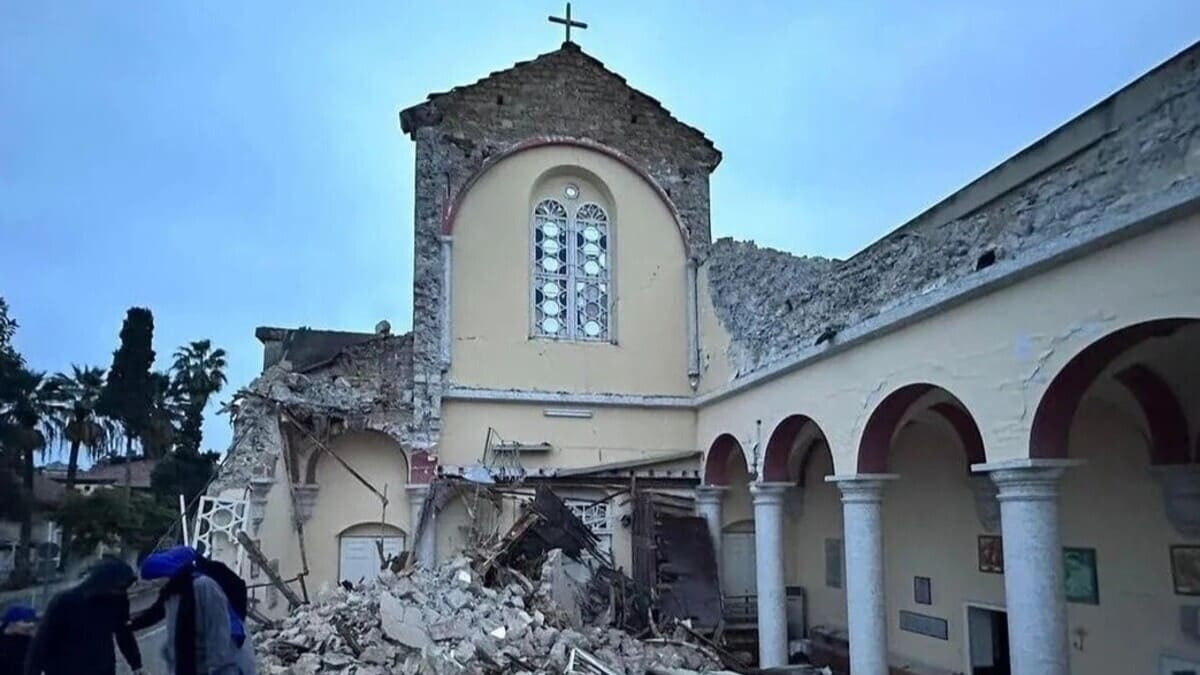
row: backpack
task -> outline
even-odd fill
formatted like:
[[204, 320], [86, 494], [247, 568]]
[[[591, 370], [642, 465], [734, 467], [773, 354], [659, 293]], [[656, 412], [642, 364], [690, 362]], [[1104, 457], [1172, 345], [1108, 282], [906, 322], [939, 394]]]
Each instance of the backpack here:
[[248, 593], [246, 584], [241, 577], [225, 564], [217, 561], [201, 557], [196, 560], [196, 569], [203, 574], [214, 580], [221, 588], [234, 612], [243, 622], [246, 618], [248, 602]]

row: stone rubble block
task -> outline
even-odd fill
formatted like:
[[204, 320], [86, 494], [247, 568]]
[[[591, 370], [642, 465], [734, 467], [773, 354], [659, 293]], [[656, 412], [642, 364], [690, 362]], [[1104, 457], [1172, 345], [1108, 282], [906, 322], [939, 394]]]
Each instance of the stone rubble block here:
[[681, 644], [644, 642], [614, 627], [574, 625], [553, 599], [563, 591], [544, 579], [534, 579], [530, 591], [515, 583], [486, 586], [467, 558], [459, 557], [431, 570], [416, 568], [396, 574], [386, 570], [382, 578], [349, 590], [338, 587], [325, 593], [313, 603], [300, 607], [275, 627], [257, 633], [255, 640], [260, 672], [272, 675], [315, 675], [319, 673], [341, 673], [345, 675], [430, 675], [448, 673], [483, 675], [506, 673], [546, 675], [563, 673], [573, 650], [585, 651], [619, 674], [642, 675], [652, 668], [704, 673], [720, 668], [705, 649]]

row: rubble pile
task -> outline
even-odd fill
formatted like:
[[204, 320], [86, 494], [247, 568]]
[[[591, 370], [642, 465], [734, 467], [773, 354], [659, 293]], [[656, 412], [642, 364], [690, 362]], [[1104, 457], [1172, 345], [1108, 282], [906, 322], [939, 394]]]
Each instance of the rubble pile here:
[[570, 672], [639, 675], [649, 672], [705, 672], [721, 669], [715, 654], [704, 646], [684, 641], [685, 632], [641, 640], [613, 627], [583, 625], [555, 599], [564, 596], [561, 582], [550, 568], [562, 565], [561, 553], [553, 550], [546, 558], [547, 573], [535, 581], [510, 568], [493, 568], [487, 584], [467, 557], [458, 557], [433, 570], [413, 568], [394, 573], [386, 570], [380, 579], [349, 590], [341, 588], [325, 593], [318, 602], [299, 608], [277, 628], [261, 631], [256, 637], [260, 672], [269, 675], [306, 675], [335, 672], [356, 675], [469, 673], [476, 674], [511, 673], [527, 675]]

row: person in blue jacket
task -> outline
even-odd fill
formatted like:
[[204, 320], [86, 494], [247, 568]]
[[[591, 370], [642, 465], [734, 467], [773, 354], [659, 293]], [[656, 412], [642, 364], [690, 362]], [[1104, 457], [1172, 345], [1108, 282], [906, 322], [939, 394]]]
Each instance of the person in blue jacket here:
[[12, 605], [6, 609], [0, 621], [0, 675], [22, 675], [29, 646], [36, 630], [37, 617], [34, 608], [24, 605]]

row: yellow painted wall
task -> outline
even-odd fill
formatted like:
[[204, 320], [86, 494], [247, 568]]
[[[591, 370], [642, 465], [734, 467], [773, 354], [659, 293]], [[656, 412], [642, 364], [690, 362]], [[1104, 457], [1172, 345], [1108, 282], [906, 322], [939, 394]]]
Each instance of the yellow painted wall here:
[[814, 418], [828, 438], [839, 473], [854, 473], [858, 442], [869, 415], [886, 395], [902, 386], [919, 381], [940, 385], [956, 396], [977, 419], [990, 461], [1028, 456], [1029, 427], [1036, 407], [1051, 379], [1071, 358], [1104, 334], [1141, 321], [1172, 316], [1200, 316], [1200, 275], [1195, 273], [1195, 251], [1200, 250], [1200, 216], [1191, 216], [994, 292], [701, 409], [698, 420], [698, 446], [707, 449], [719, 434], [731, 431], [742, 435], [761, 418], [765, 437], [785, 416], [799, 412]]
[[[589, 149], [555, 146], [532, 149], [505, 159], [479, 178], [463, 200], [453, 230], [452, 330], [453, 334], [451, 382], [463, 386], [568, 391], [690, 395], [687, 377], [686, 288], [686, 254], [682, 236], [670, 213], [649, 184], [618, 161]], [[571, 342], [531, 337], [531, 208], [543, 191], [560, 197], [564, 174], [574, 176], [582, 187], [610, 196], [610, 210], [615, 344]]]
[[[318, 459], [317, 472], [318, 495], [312, 517], [305, 525], [305, 540], [311, 574], [309, 581], [310, 590], [337, 583], [340, 547], [339, 536], [347, 528], [366, 523], [379, 523], [383, 514], [381, 500], [358, 481], [335, 459], [326, 453]], [[408, 468], [404, 454], [396, 442], [382, 434], [374, 432], [348, 433], [336, 439], [329, 447], [381, 492], [385, 489], [389, 500], [384, 521], [411, 536], [407, 490]]]
[[700, 265], [697, 270], [697, 314], [700, 379], [696, 391], [701, 394], [712, 391], [730, 383], [736, 374], [728, 355], [731, 337], [716, 314], [710, 289], [707, 265]]
[[1081, 648], [1074, 646], [1069, 654], [1074, 675], [1097, 673], [1156, 673], [1159, 655], [1166, 651], [1200, 660], [1200, 644], [1184, 639], [1179, 626], [1179, 608], [1196, 604], [1196, 598], [1173, 594], [1169, 549], [1170, 545], [1200, 545], [1200, 539], [1185, 539], [1171, 527], [1164, 514], [1161, 488], [1148, 471], [1148, 452], [1143, 428], [1133, 412], [1092, 398], [1075, 418], [1070, 447], [1071, 457], [1084, 460], [1084, 465], [1067, 470], [1062, 484], [1061, 519], [1063, 546], [1096, 549], [1099, 605], [1068, 603], [1069, 642], [1079, 643], [1078, 629], [1084, 631]]
[[[978, 572], [977, 537], [986, 533], [977, 517], [966, 458], [950, 427], [931, 415], [928, 420], [906, 426], [895, 437], [889, 457], [890, 470], [901, 476], [884, 489], [884, 518], [885, 579], [889, 650], [898, 664], [931, 665], [957, 671], [965, 669], [964, 603], [969, 601], [998, 606], [1005, 605], [1003, 575]], [[942, 640], [899, 630], [899, 613], [903, 610], [944, 618], [949, 622], [949, 640]], [[920, 605], [914, 601], [914, 576], [930, 577], [932, 605]]]
[[[493, 427], [505, 440], [529, 443], [549, 442], [555, 447], [552, 453], [524, 453], [521, 463], [528, 468], [553, 466], [574, 467], [646, 458], [658, 454], [695, 449], [695, 413], [690, 410], [656, 409], [578, 406], [574, 405], [446, 401], [443, 406], [443, 428], [438, 460], [444, 465], [469, 465], [481, 460], [488, 428]], [[592, 411], [592, 419], [545, 417], [544, 410], [557, 408], [583, 409]], [[679, 465], [663, 465], [675, 468], [699, 468], [698, 459]]]

